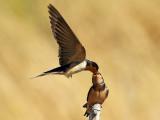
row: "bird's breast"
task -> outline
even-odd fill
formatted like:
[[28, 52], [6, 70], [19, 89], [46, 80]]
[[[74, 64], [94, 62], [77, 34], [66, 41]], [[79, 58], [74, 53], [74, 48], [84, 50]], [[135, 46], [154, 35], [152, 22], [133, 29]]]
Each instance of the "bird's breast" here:
[[92, 88], [88, 95], [88, 104], [91, 105], [96, 104], [97, 103], [102, 104], [107, 97], [108, 95], [108, 88], [105, 88], [105, 89], [101, 91], [97, 91]]

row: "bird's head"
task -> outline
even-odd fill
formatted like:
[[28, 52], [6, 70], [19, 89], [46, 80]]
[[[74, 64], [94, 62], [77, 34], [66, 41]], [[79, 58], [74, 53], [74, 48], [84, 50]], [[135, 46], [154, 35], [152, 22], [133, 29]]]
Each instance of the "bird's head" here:
[[87, 67], [86, 70], [88, 70], [92, 72], [93, 73], [94, 73], [98, 72], [99, 68], [99, 67], [96, 62], [90, 61], [88, 59], [87, 63]]
[[96, 69], [98, 72], [99, 68], [99, 67], [96, 62], [91, 61], [91, 63], [92, 67]]

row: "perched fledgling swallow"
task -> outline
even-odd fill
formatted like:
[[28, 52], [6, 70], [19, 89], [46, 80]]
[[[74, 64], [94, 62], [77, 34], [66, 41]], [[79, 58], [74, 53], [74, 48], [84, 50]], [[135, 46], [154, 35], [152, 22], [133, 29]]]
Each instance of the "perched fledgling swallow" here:
[[102, 76], [98, 71], [97, 73], [93, 74], [92, 78], [92, 82], [93, 84], [90, 89], [87, 96], [87, 103], [82, 106], [86, 108], [86, 112], [85, 112], [84, 116], [87, 116], [88, 117], [92, 109], [92, 106], [95, 104], [100, 104], [102, 105], [105, 100], [108, 96], [109, 92], [109, 90], [106, 85]]
[[97, 64], [94, 62], [86, 59], [86, 53], [85, 49], [76, 36], [71, 29], [62, 16], [53, 5], [49, 4], [48, 9], [51, 26], [51, 27], [54, 37], [56, 40], [59, 46], [59, 59], [60, 67], [55, 68], [45, 72], [35, 77], [43, 76], [49, 74], [59, 74], [64, 75], [67, 77], [71, 77], [72, 75], [72, 74], [85, 70], [92, 71], [90, 72], [95, 73], [97, 72], [99, 68]]

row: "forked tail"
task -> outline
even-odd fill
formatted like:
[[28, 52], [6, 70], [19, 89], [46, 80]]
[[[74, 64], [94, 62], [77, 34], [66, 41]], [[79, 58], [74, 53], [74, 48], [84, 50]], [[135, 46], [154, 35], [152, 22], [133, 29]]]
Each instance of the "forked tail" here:
[[38, 75], [32, 78], [35, 78], [43, 76], [50, 74], [61, 74], [62, 75], [66, 70], [67, 72], [67, 70], [70, 65], [71, 64], [66, 64], [66, 65], [55, 68], [42, 73], [43, 74]]
[[34, 78], [41, 77], [46, 75], [53, 74], [63, 74], [64, 72], [62, 68], [63, 67], [58, 67], [44, 72], [43, 73], [38, 75], [32, 78]]

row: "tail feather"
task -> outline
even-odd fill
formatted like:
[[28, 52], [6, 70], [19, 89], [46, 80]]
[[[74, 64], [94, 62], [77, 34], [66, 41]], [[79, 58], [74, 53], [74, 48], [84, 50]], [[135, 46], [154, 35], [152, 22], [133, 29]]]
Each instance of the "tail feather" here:
[[32, 79], [36, 78], [41, 77], [46, 75], [43, 73], [36, 76], [30, 78]]
[[33, 78], [41, 77], [49, 74], [63, 74], [64, 73], [64, 69], [61, 69], [64, 67], [58, 67], [44, 72], [41, 74], [34, 77]]
[[73, 65], [71, 64], [68, 64], [61, 66], [47, 71], [42, 73], [43, 74], [38, 75], [32, 78], [35, 78], [43, 76], [50, 74], [61, 74], [61, 75], [67, 71], [69, 69], [67, 68], [71, 68], [69, 67]]

